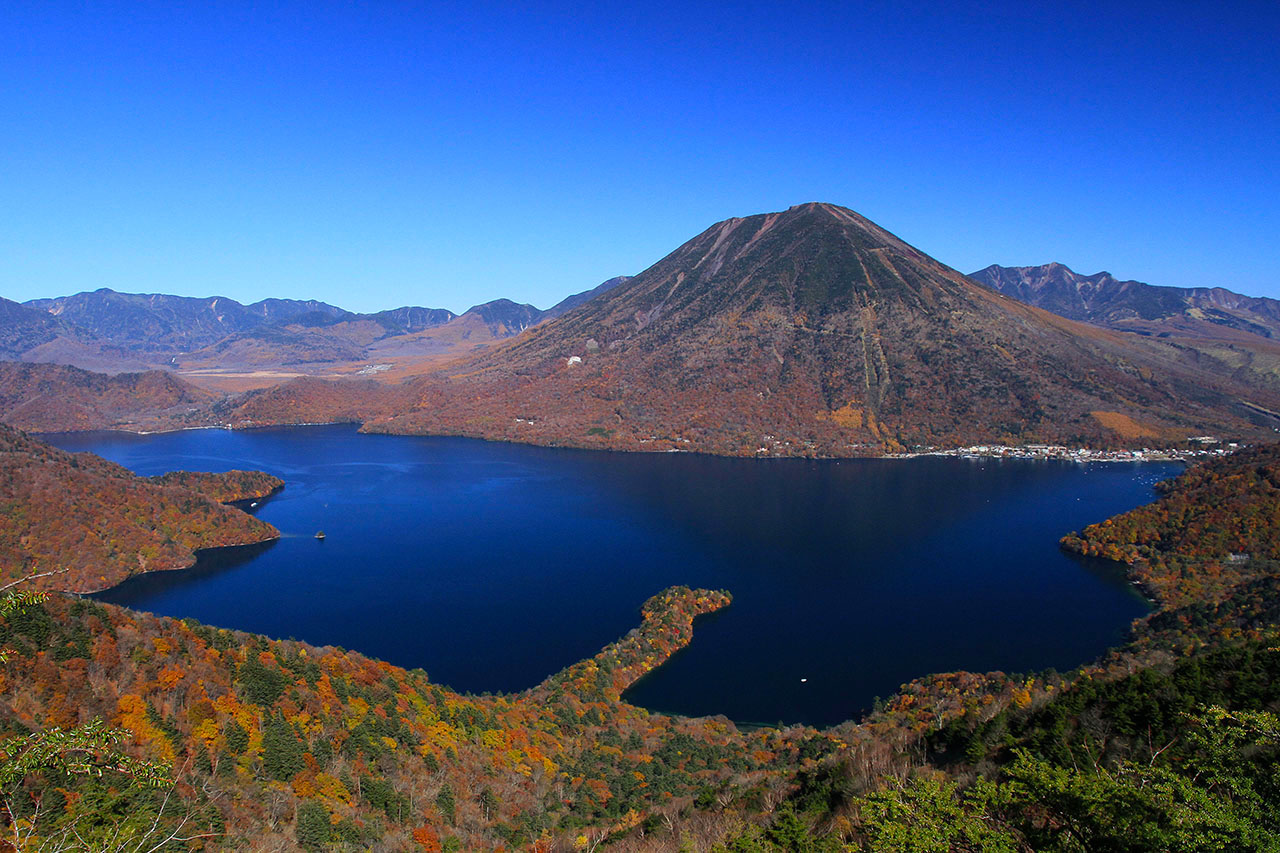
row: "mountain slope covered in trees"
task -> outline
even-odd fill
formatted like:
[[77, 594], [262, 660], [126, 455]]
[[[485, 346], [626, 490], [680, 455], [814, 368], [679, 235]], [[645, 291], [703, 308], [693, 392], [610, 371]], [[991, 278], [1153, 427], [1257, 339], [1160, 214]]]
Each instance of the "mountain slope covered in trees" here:
[[0, 362], [0, 422], [26, 430], [47, 432], [101, 429], [122, 429], [139, 430], [206, 425], [210, 423], [210, 407], [218, 397], [166, 372], [123, 373], [112, 376], [63, 365]]
[[283, 486], [282, 481], [260, 472], [230, 472], [226, 474], [176, 474], [154, 479], [141, 478], [126, 469], [92, 454], [69, 454], [6, 426], [0, 426], [0, 580], [7, 582], [34, 574], [57, 573], [35, 581], [37, 587], [82, 592], [104, 589], [140, 572], [192, 566], [198, 549], [263, 542], [280, 536], [274, 527], [222, 502], [264, 496]]
[[[1168, 486], [1162, 500], [1066, 539], [1104, 546], [1139, 539], [1147, 550], [1116, 552], [1140, 568], [1157, 557], [1179, 569], [1131, 644], [1072, 674], [941, 674], [910, 684], [866, 720], [819, 732], [804, 728], [740, 730], [722, 718], [693, 720], [648, 713], [621, 700], [624, 688], [690, 641], [693, 618], [728, 604], [726, 594], [675, 587], [645, 603], [642, 626], [589, 660], [573, 665], [523, 694], [463, 697], [426, 677], [343, 650], [283, 642], [61, 597], [0, 620], [0, 641], [12, 651], [0, 682], [0, 717], [11, 734], [98, 717], [128, 730], [138, 755], [169, 762], [178, 781], [160, 824], [182, 820], [208, 837], [190, 845], [202, 849], [583, 850], [608, 842], [616, 850], [776, 851], [1041, 850], [1055, 851], [1270, 850], [1280, 843], [1274, 763], [1280, 756], [1279, 567], [1268, 550], [1278, 527], [1271, 479], [1280, 447], [1269, 447], [1196, 468]], [[113, 820], [151, 820], [163, 808], [161, 792], [137, 791], [110, 779], [52, 783], [30, 777], [6, 793], [23, 815], [44, 804], [43, 832], [75, 819], [100, 828]], [[1254, 562], [1223, 579], [1242, 547]]]
[[341, 849], [340, 844], [383, 850], [516, 849], [584, 836], [596, 843], [607, 834], [652, 831], [660, 811], [730, 784], [757, 797], [779, 796], [780, 779], [808, 753], [828, 751], [834, 744], [810, 730], [740, 732], [723, 719], [691, 720], [652, 714], [618, 701], [623, 688], [689, 642], [693, 617], [728, 604], [724, 594], [675, 587], [645, 603], [642, 626], [592, 659], [574, 665], [521, 695], [466, 697], [428, 680], [426, 672], [405, 670], [346, 651], [262, 638], [60, 597], [8, 620], [2, 639], [17, 651], [1, 685], [5, 724], [16, 732], [38, 725], [72, 725], [88, 713], [126, 727], [145, 753], [172, 764], [196, 819], [219, 835], [211, 849]]
[[[263, 638], [59, 596], [0, 618], [0, 644], [8, 649], [0, 680], [0, 758], [29, 731], [99, 719], [127, 729], [136, 755], [169, 763], [178, 784], [165, 796], [111, 779], [18, 778], [2, 792], [22, 819], [35, 815], [34, 829], [51, 835], [68, 821], [93, 834], [132, 821], [183, 822], [204, 837], [187, 846], [204, 849], [583, 850], [608, 842], [616, 850], [1200, 850], [1271, 850], [1280, 840], [1274, 767], [1280, 752], [1280, 564], [1277, 560], [1280, 447], [1269, 445], [1194, 468], [1167, 486], [1160, 501], [1065, 538], [1064, 547], [1127, 560], [1159, 604], [1128, 645], [1069, 675], [937, 674], [908, 685], [869, 718], [820, 732], [805, 728], [740, 730], [722, 717], [694, 720], [649, 713], [622, 701], [624, 689], [692, 640], [693, 619], [730, 603], [726, 593], [674, 588], [646, 602], [638, 630], [522, 694], [461, 696], [427, 677], [342, 650]], [[71, 463], [16, 436], [9, 443], [39, 466]], [[98, 477], [121, 477], [109, 464], [78, 456], [73, 460]]]

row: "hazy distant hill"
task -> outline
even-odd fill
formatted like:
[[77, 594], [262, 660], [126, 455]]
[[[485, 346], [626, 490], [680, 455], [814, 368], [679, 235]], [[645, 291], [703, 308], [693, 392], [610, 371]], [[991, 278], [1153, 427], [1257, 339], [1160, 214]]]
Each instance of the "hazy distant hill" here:
[[[221, 352], [238, 351], [235, 340], [266, 341], [282, 349], [284, 359], [329, 361], [346, 356], [359, 358], [359, 352], [333, 351], [334, 339], [343, 337], [326, 331], [364, 317], [317, 300], [265, 299], [247, 306], [226, 297], [193, 298], [159, 294], [127, 294], [105, 289], [70, 296], [30, 301], [24, 305], [56, 320], [59, 329], [73, 332], [80, 343], [91, 349], [89, 353], [61, 350], [47, 354], [52, 361], [90, 360], [96, 369], [114, 358], [141, 357], [151, 364], [175, 364], [190, 353], [221, 345]], [[424, 328], [432, 322], [446, 322], [453, 314], [442, 310], [405, 308], [368, 318], [378, 337], [403, 333], [407, 327]], [[12, 334], [11, 325], [0, 316], [0, 340], [8, 341]], [[29, 348], [11, 347], [12, 357], [32, 357]], [[314, 356], [298, 353], [313, 348], [317, 350]]]
[[445, 309], [409, 306], [363, 315], [315, 300], [265, 299], [247, 306], [226, 297], [193, 298], [158, 294], [125, 294], [106, 289], [25, 303], [0, 302], [0, 359], [70, 364], [110, 372], [160, 367], [199, 371], [239, 371], [349, 367], [353, 371], [363, 363], [389, 359], [410, 365], [419, 358], [435, 362], [511, 337], [624, 279], [618, 278], [566, 299], [548, 311], [502, 299], [480, 304], [459, 315]]
[[632, 278], [631, 276], [619, 276], [607, 280], [594, 288], [590, 290], [571, 295], [543, 313], [540, 320], [553, 319], [620, 285], [624, 284]]
[[104, 288], [65, 297], [33, 300], [24, 304], [43, 311], [105, 343], [145, 351], [183, 351], [200, 348], [234, 333], [264, 324], [313, 312], [323, 314], [322, 303], [298, 305], [285, 300], [267, 300], [249, 308], [225, 297], [196, 298], [158, 294], [126, 294]]
[[845, 454], [872, 448], [992, 441], [1066, 441], [1090, 443], [1178, 438], [1204, 430], [1250, 432], [1246, 402], [1274, 410], [1280, 395], [1200, 371], [1135, 338], [1080, 324], [993, 293], [846, 208], [817, 203], [716, 224], [634, 278], [450, 372], [451, 380], [419, 379], [416, 408], [370, 425], [372, 429], [408, 432], [452, 432], [518, 440], [647, 449], [669, 447], [747, 454], [814, 452]]
[[523, 333], [528, 329], [555, 317], [626, 279], [617, 276], [591, 290], [572, 295], [546, 311], [529, 304], [500, 299], [474, 306], [461, 315], [451, 316], [447, 322], [399, 335], [391, 335], [369, 343], [365, 352], [366, 360], [373, 362], [397, 361], [402, 375], [416, 373], [414, 365], [422, 365], [422, 369], [437, 367], [452, 358], [464, 356]]
[[391, 309], [363, 316], [377, 323], [391, 335], [408, 334], [444, 324], [458, 316], [448, 310], [405, 306], [395, 309]]
[[0, 297], [0, 358], [15, 359], [31, 349], [54, 340], [65, 331], [62, 323], [46, 312]]
[[317, 300], [301, 300], [269, 298], [245, 306], [247, 312], [260, 318], [268, 325], [296, 324], [318, 326], [340, 321], [355, 316], [351, 312]]

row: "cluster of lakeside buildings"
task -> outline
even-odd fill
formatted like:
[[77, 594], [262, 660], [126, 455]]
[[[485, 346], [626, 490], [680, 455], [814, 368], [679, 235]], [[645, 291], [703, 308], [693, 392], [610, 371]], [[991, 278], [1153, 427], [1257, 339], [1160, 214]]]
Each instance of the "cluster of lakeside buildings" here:
[[977, 445], [946, 450], [924, 449], [915, 452], [886, 455], [892, 458], [909, 458], [921, 456], [940, 456], [972, 458], [1053, 459], [1080, 462], [1116, 462], [1183, 461], [1229, 455], [1242, 447], [1237, 442], [1224, 443], [1210, 435], [1189, 438], [1189, 443], [1199, 446], [1191, 449], [1156, 449], [1150, 448], [1115, 450], [1098, 450], [1083, 448], [1070, 448], [1060, 445], [1035, 444], [1019, 446], [993, 445]]

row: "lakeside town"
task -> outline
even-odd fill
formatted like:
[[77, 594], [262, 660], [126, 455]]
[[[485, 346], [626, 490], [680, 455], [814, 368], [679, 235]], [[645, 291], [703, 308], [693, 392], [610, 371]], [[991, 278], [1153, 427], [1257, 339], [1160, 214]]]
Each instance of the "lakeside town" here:
[[1071, 448], [1061, 445], [1034, 444], [1017, 446], [983, 444], [951, 449], [925, 449], [909, 453], [886, 454], [886, 458], [913, 458], [923, 456], [938, 456], [968, 458], [1052, 459], [1080, 462], [1116, 462], [1187, 461], [1230, 455], [1246, 446], [1235, 442], [1223, 442], [1214, 436], [1198, 436], [1187, 439], [1194, 448], [1153, 448], [1106, 450], [1083, 448]]

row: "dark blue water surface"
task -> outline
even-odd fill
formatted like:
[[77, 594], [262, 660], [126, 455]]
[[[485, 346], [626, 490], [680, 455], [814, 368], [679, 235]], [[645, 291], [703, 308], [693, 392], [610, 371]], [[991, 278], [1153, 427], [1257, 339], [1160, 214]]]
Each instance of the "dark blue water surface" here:
[[1024, 671], [1073, 668], [1124, 638], [1129, 621], [1145, 612], [1145, 603], [1112, 567], [1069, 558], [1056, 547], [1060, 535], [1152, 499], [1152, 484], [1177, 472], [1180, 466], [945, 459], [824, 461], [729, 459], [682, 454], [619, 454], [541, 448], [458, 439], [359, 435], [349, 425], [242, 431], [202, 430], [146, 436], [113, 433], [49, 435], [64, 449], [92, 451], [146, 475], [172, 470], [261, 469], [285, 479], [286, 488], [253, 511], [285, 534], [277, 544], [205, 553], [195, 569], [141, 575], [100, 596], [103, 600], [204, 623], [346, 647], [431, 673], [434, 680], [473, 692], [520, 690], [609, 643], [639, 623], [638, 608], [647, 597], [672, 584], [725, 588], [735, 596], [731, 608], [700, 620], [692, 646], [631, 690], [627, 698], [652, 709], [700, 715], [720, 712], [740, 721], [831, 723], [850, 718], [913, 677], [952, 669]]

